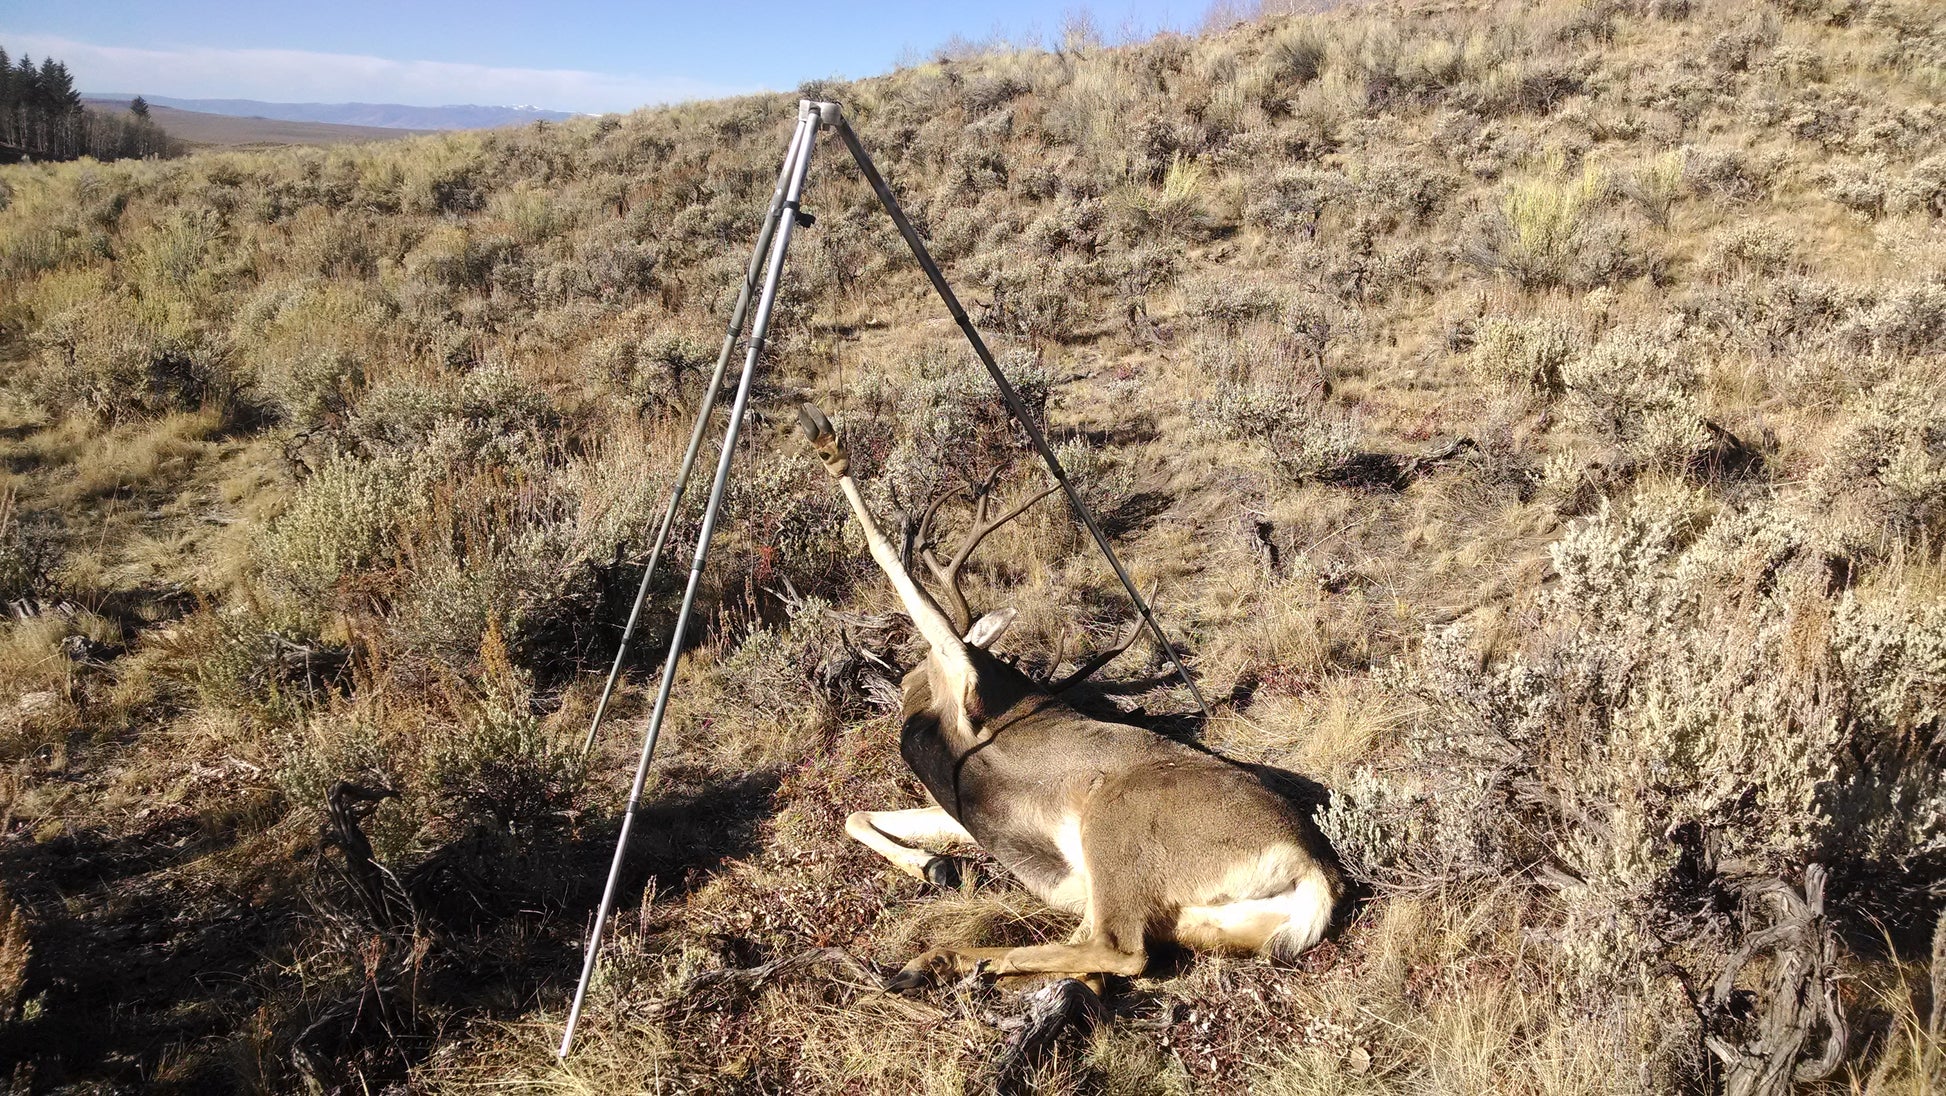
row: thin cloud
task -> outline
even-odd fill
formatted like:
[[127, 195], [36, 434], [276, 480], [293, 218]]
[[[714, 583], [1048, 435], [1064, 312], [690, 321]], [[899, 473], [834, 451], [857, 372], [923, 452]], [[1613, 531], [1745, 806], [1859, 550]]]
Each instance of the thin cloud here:
[[99, 45], [54, 37], [9, 35], [0, 45], [38, 58], [51, 56], [65, 63], [83, 90], [140, 93], [187, 98], [241, 98], [283, 102], [389, 102], [425, 106], [458, 104], [519, 105], [583, 112], [623, 111], [646, 105], [747, 93], [761, 89], [718, 85], [682, 76], [653, 77], [559, 69], [514, 68], [432, 61], [402, 61], [370, 56], [275, 49], [147, 49]]

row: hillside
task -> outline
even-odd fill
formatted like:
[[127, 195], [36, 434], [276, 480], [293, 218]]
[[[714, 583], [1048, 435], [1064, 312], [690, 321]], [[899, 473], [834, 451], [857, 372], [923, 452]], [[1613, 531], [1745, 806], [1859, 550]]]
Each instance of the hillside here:
[[[990, 54], [802, 89], [841, 101], [1105, 522], [1214, 702], [1206, 723], [1155, 653], [1139, 646], [1104, 672], [1083, 702], [1329, 788], [1319, 820], [1359, 890], [1336, 935], [1294, 964], [1187, 956], [1116, 987], [1107, 1024], [1064, 1041], [1036, 1076], [1044, 1092], [1785, 1092], [1927, 1093], [1946, 1066], [1946, 252], [1946, 19], [1926, 0], [1389, 0], [1129, 46]], [[1038, 484], [959, 335], [834, 140], [820, 149], [736, 476], [575, 1058], [552, 1059], [681, 587], [669, 566], [617, 713], [587, 764], [578, 750], [793, 121], [796, 96], [775, 94], [511, 130], [138, 162], [0, 168], [0, 773], [0, 1068], [18, 1091], [957, 1092], [985, 1087], [1026, 1001], [980, 980], [901, 998], [874, 982], [932, 944], [1057, 941], [1074, 927], [983, 861], [958, 890], [919, 885], [843, 835], [848, 812], [921, 803], [898, 755], [894, 677], [919, 650], [829, 480], [794, 433], [794, 403], [815, 398], [845, 429], [870, 498], [888, 524], [969, 477], [1013, 499]], [[975, 606], [1021, 609], [1001, 647], [1034, 672], [1071, 666], [1124, 631], [1126, 600], [1072, 518], [1046, 501], [988, 541], [967, 583]], [[339, 780], [383, 796], [349, 807], [390, 880], [363, 891], [345, 867], [360, 841], [325, 804]], [[702, 499], [680, 521], [673, 559], [690, 558]]]
[[[188, 110], [150, 103], [151, 119], [175, 138], [195, 147], [258, 147], [288, 145], [321, 146], [403, 138], [426, 132], [386, 127], [286, 120]], [[90, 97], [83, 101], [102, 110], [126, 111], [128, 100]]]

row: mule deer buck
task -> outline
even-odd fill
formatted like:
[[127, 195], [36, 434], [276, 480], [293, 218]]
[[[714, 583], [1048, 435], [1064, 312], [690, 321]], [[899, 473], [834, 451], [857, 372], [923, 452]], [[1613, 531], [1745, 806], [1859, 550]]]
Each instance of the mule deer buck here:
[[962, 619], [955, 623], [913, 577], [870, 513], [850, 472], [846, 449], [822, 411], [805, 404], [800, 423], [861, 523], [872, 556], [892, 584], [929, 652], [903, 679], [901, 753], [935, 803], [920, 809], [853, 813], [846, 832], [912, 876], [942, 884], [956, 880], [954, 862], [936, 852], [978, 844], [1043, 900], [1082, 918], [1070, 943], [1008, 948], [935, 947], [912, 960], [888, 985], [902, 991], [980, 969], [991, 974], [1138, 975], [1148, 966], [1150, 945], [1173, 943], [1199, 949], [1295, 956], [1324, 933], [1341, 889], [1338, 875], [1308, 818], [1258, 772], [1137, 726], [1094, 719], [1075, 710], [1050, 689], [986, 649], [1014, 619], [1010, 608], [969, 623], [957, 573], [976, 542], [1034, 500], [994, 519], [981, 493], [969, 539], [944, 567], [925, 551]]

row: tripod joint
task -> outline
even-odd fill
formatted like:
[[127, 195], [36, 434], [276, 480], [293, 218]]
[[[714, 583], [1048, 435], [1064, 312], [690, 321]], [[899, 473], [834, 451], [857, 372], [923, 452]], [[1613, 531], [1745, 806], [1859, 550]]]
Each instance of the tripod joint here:
[[807, 116], [816, 116], [821, 127], [829, 128], [837, 125], [842, 117], [842, 109], [839, 103], [828, 101], [816, 101], [808, 99], [801, 99], [799, 104], [800, 118]]

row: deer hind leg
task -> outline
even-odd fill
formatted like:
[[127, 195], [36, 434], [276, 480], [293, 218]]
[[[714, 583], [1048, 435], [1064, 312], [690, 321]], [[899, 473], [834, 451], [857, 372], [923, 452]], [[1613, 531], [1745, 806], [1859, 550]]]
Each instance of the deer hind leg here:
[[848, 835], [880, 855], [907, 874], [921, 880], [949, 886], [958, 884], [958, 868], [949, 858], [931, 851], [970, 847], [976, 844], [970, 834], [941, 807], [934, 807], [876, 812], [858, 811], [848, 816], [845, 826]]
[[1144, 933], [1147, 919], [1139, 902], [1100, 904], [1101, 891], [1094, 890], [1082, 927], [1070, 943], [1004, 948], [980, 948], [936, 947], [915, 958], [888, 982], [888, 990], [900, 992], [936, 983], [946, 977], [980, 971], [1002, 977], [1018, 975], [1057, 974], [1079, 977], [1112, 974], [1130, 978], [1140, 974], [1149, 965]]
[[1131, 948], [1097, 934], [1079, 943], [983, 948], [935, 947], [912, 960], [886, 983], [891, 992], [903, 992], [937, 984], [948, 978], [978, 971], [1001, 977], [1048, 974], [1076, 977], [1096, 988], [1102, 974], [1135, 977], [1149, 965], [1146, 950], [1140, 943]]

